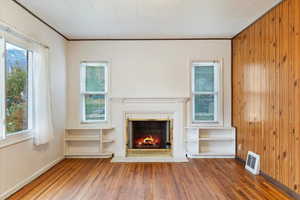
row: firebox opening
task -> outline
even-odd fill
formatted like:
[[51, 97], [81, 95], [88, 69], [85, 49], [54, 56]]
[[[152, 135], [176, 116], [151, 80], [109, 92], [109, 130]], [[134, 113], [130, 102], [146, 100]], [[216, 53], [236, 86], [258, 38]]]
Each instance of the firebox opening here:
[[128, 120], [128, 151], [143, 152], [152, 152], [151, 150], [160, 152], [158, 151], [170, 152], [172, 144], [172, 137], [171, 120]]

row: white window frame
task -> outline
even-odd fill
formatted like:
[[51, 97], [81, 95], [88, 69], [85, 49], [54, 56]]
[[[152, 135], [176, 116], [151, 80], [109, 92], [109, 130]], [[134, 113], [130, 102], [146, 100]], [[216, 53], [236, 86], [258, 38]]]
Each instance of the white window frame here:
[[[83, 61], [80, 65], [81, 66], [80, 73], [80, 86], [81, 110], [81, 123], [104, 123], [108, 121], [108, 107], [109, 92], [108, 94], [109, 88], [108, 90], [109, 86], [108, 66], [108, 62], [102, 61], [90, 61], [92, 62], [87, 61]], [[85, 96], [88, 95], [104, 95], [105, 97], [105, 113], [104, 120], [88, 120], [86, 119], [85, 106]], [[103, 92], [93, 91], [89, 91], [91, 92], [86, 91], [86, 69], [87, 65], [89, 66], [100, 67], [104, 67], [105, 71], [105, 87]]]
[[[191, 78], [191, 86], [192, 106], [191, 105], [192, 113], [192, 123], [195, 124], [218, 124], [222, 123], [223, 119], [222, 104], [223, 95], [222, 94], [222, 75], [221, 62], [217, 61], [193, 61], [192, 63]], [[202, 66], [210, 66], [214, 67], [214, 87], [215, 87], [213, 92], [196, 92], [195, 89], [195, 67], [200, 67]], [[196, 120], [195, 117], [195, 96], [198, 95], [213, 95], [215, 96], [214, 105], [214, 120]]]
[[[33, 56], [34, 52], [20, 41], [21, 42], [16, 41], [11, 37], [6, 38], [0, 36], [0, 56], [1, 54], [0, 64], [0, 92], [0, 140], [10, 140], [4, 143], [3, 146], [5, 146], [9, 143], [14, 143], [17, 141], [21, 141], [25, 139], [29, 139], [32, 138], [33, 120], [33, 71], [32, 73], [33, 67]], [[14, 45], [27, 51], [28, 55], [28, 73], [27, 71], [28, 85], [28, 127], [26, 130], [18, 131], [13, 133], [7, 134], [6, 131], [6, 102], [5, 104], [6, 96], [6, 76], [5, 72], [6, 68], [6, 43]], [[0, 148], [2, 145], [2, 143], [0, 143]]]

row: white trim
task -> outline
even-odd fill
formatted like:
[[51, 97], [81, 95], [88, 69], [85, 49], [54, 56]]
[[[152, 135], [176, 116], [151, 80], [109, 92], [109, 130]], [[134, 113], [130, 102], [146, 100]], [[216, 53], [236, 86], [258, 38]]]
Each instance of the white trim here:
[[[13, 136], [25, 133], [31, 132], [33, 127], [33, 76], [32, 72], [33, 68], [33, 51], [28, 47], [21, 42], [23, 41], [16, 41], [11, 37], [6, 36], [2, 38], [0, 46], [0, 52], [2, 58], [0, 63], [0, 67], [2, 70], [0, 74], [0, 79], [2, 87], [0, 87], [0, 132], [0, 141], [3, 140], [3, 146], [8, 146], [5, 144], [11, 144], [18, 143], [20, 139], [15, 140], [11, 139]], [[6, 97], [5, 91], [6, 87], [5, 85], [6, 83], [6, 79], [5, 75], [6, 71], [6, 63], [5, 59], [6, 55], [6, 42], [12, 45], [22, 49], [26, 51], [27, 55], [27, 119], [28, 123], [27, 125], [27, 129], [12, 133], [7, 134], [6, 131], [6, 103], [5, 105]], [[25, 138], [28, 138], [28, 135], [24, 135]], [[10, 39], [5, 38], [7, 37]]]
[[[104, 123], [108, 123], [109, 117], [109, 100], [109, 86], [110, 88], [109, 79], [109, 65], [107, 61], [82, 61], [80, 64], [80, 97], [81, 101], [80, 106], [81, 120], [81, 124], [89, 124]], [[85, 105], [85, 96], [88, 95], [104, 95], [105, 101], [105, 106], [104, 110], [105, 114], [104, 116], [104, 120], [86, 120]], [[96, 67], [103, 67], [105, 71], [105, 86], [104, 91], [86, 91], [86, 71], [87, 63], [89, 66]]]
[[235, 158], [235, 155], [206, 155], [208, 156], [202, 155], [189, 155], [189, 158], [196, 159], [202, 158], [211, 159], [219, 158], [226, 159], [231, 159]]
[[46, 48], [50, 48], [48, 46], [39, 41], [34, 39], [27, 35], [22, 32], [19, 31], [12, 26], [0, 20], [0, 31], [2, 31], [6, 33], [8, 33], [15, 36], [15, 37], [25, 40], [25, 41], [35, 43], [42, 46]]
[[[195, 125], [216, 126], [223, 126], [224, 115], [223, 110], [223, 72], [222, 67], [223, 63], [221, 59], [217, 61], [216, 60], [208, 61], [191, 61], [190, 80], [191, 88], [190, 92], [192, 101], [191, 102], [191, 107], [190, 105], [191, 113], [191, 123]], [[206, 66], [209, 65], [213, 65], [214, 67], [214, 76], [215, 76], [214, 80], [214, 84], [215, 88], [213, 92], [197, 92], [196, 93], [194, 84], [195, 80], [195, 66]], [[215, 102], [214, 103], [214, 120], [195, 120], [195, 95], [202, 95], [200, 94], [205, 94], [214, 95]]]
[[5, 41], [3, 37], [1, 37], [0, 40], [0, 141], [5, 138], [5, 58], [4, 53], [5, 55]]
[[120, 97], [113, 97], [109, 99], [112, 101], [114, 101], [122, 103], [185, 103], [191, 98], [185, 97], [181, 97], [175, 98], [177, 97], [171, 98], [138, 98]]
[[8, 146], [16, 144], [29, 140], [33, 138], [32, 132], [28, 130], [29, 131], [23, 131], [16, 133], [15, 134], [6, 136], [7, 137], [3, 140], [0, 140], [0, 149], [4, 148]]
[[57, 159], [43, 167], [37, 171], [27, 178], [20, 182], [16, 185], [5, 192], [1, 194], [0, 195], [0, 199], [5, 199], [7, 198], [19, 190], [23, 187], [31, 182], [43, 174], [58, 163], [62, 161], [64, 158], [65, 157], [61, 157]]
[[[246, 169], [250, 172], [255, 175], [258, 175], [260, 171], [260, 156], [257, 154], [253, 152], [249, 151], [248, 150], [247, 157], [245, 166], [245, 170]], [[251, 168], [248, 164], [249, 156], [251, 156], [255, 158], [256, 159], [254, 168]]]

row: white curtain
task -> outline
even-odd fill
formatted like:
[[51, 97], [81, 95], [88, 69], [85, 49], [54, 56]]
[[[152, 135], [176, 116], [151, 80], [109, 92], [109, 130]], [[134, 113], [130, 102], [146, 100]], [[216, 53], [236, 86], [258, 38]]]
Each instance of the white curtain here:
[[33, 105], [34, 121], [34, 141], [35, 145], [39, 145], [48, 143], [49, 141], [53, 139], [53, 131], [54, 131], [52, 119], [51, 104], [50, 76], [50, 73], [48, 59], [48, 53], [49, 53], [48, 49], [39, 45], [36, 45], [35, 50], [33, 56]]

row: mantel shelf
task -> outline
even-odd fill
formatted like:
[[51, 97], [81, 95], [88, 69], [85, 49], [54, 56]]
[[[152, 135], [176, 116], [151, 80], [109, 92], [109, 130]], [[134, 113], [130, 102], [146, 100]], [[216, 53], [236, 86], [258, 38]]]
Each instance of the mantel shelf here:
[[139, 98], [121, 97], [112, 97], [111, 100], [114, 101], [122, 103], [184, 103], [188, 102], [190, 98], [188, 97], [175, 97], [157, 98], [159, 97], [150, 98], [144, 97], [146, 98]]

